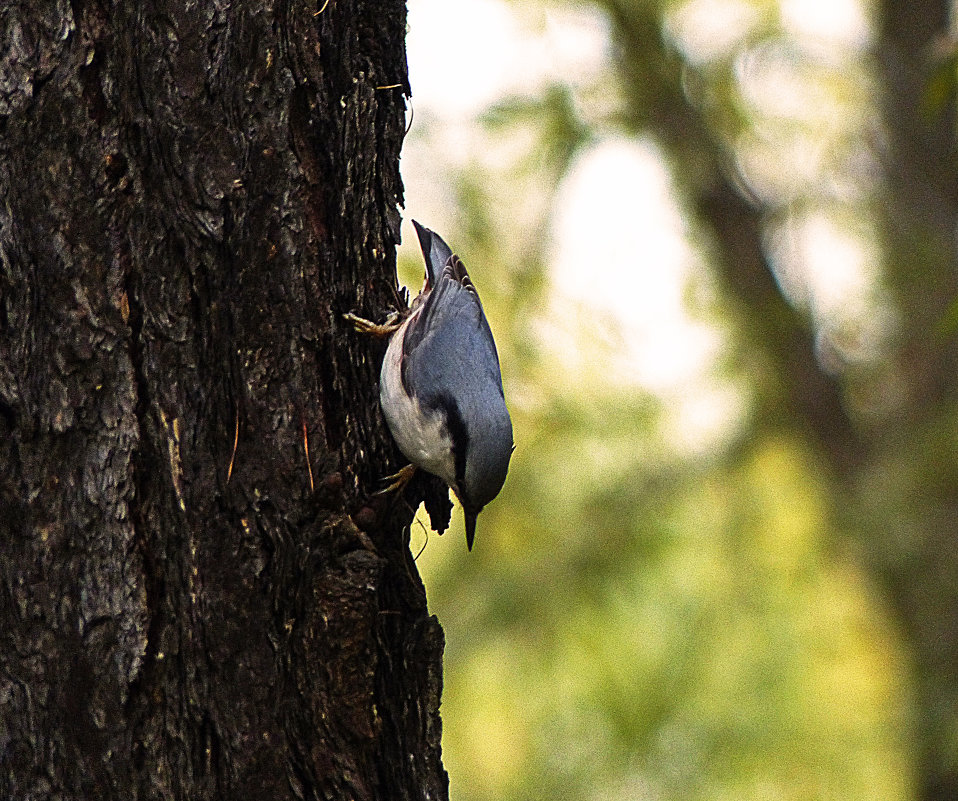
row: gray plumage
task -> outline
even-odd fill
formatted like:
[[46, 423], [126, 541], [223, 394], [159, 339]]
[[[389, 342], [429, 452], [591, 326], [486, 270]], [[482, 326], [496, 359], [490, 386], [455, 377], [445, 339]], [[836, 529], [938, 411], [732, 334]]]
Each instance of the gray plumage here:
[[442, 238], [429, 229], [420, 225], [417, 221], [412, 220], [417, 233], [426, 264], [428, 285], [433, 288], [437, 283], [444, 267], [454, 254]]
[[513, 447], [512, 423], [505, 403], [497, 350], [477, 292], [463, 265], [440, 236], [414, 221], [427, 266], [427, 284], [413, 305], [412, 312], [392, 339], [382, 368], [381, 401], [389, 427], [401, 450], [414, 464], [441, 477], [454, 490], [464, 508], [468, 547], [472, 546], [478, 512], [497, 495], [504, 483]]

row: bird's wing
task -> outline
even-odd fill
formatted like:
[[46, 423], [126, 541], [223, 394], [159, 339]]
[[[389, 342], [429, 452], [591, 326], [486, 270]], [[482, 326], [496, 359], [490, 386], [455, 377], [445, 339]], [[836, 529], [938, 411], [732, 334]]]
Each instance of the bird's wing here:
[[[457, 395], [477, 391], [493, 379], [501, 394], [501, 378], [496, 347], [478, 295], [461, 261], [454, 254], [448, 261], [437, 282], [428, 295], [421, 311], [411, 322], [403, 341], [402, 377], [410, 394], [423, 396], [455, 390]], [[418, 377], [417, 386], [411, 388], [405, 380], [410, 371]], [[434, 398], [420, 397], [421, 402], [431, 402]]]
[[494, 341], [477, 293], [458, 258], [452, 256], [443, 270], [436, 285], [428, 294], [421, 310], [410, 322], [404, 336], [400, 373], [405, 390], [417, 400], [422, 408], [440, 415], [452, 441], [455, 474], [460, 500], [464, 500], [466, 457], [472, 445], [465, 419], [479, 419], [493, 402], [488, 393], [498, 393], [498, 402], [502, 403], [503, 393], [499, 362]]

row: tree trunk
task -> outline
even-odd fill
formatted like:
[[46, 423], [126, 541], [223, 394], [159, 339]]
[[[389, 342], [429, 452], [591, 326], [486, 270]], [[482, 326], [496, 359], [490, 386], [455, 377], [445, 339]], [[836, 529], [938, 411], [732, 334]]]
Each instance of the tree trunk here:
[[[405, 8], [402, 0], [334, 0], [318, 5], [252, 0], [14, 3], [0, 12], [0, 797], [14, 799], [446, 799], [448, 782], [440, 761], [441, 628], [427, 613], [424, 592], [402, 534], [415, 504], [370, 496], [382, 476], [401, 465], [378, 410], [376, 382], [383, 345], [358, 338], [341, 318], [350, 309], [375, 318], [396, 303], [395, 258], [402, 190], [397, 163], [406, 120]], [[422, 482], [407, 497], [436, 493], [435, 483]]]

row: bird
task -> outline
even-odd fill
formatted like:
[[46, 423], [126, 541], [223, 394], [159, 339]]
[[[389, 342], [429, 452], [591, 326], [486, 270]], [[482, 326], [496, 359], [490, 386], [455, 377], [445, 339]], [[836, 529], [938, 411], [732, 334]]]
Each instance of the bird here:
[[359, 331], [390, 338], [380, 373], [380, 403], [388, 427], [400, 450], [411, 463], [389, 479], [395, 480], [384, 492], [404, 486], [418, 467], [442, 479], [450, 487], [463, 507], [468, 551], [472, 551], [478, 514], [502, 489], [514, 449], [512, 421], [505, 401], [498, 352], [478, 294], [461, 260], [438, 234], [413, 220], [426, 265], [424, 287], [406, 312], [391, 315], [384, 324], [376, 324], [352, 314], [344, 315]]

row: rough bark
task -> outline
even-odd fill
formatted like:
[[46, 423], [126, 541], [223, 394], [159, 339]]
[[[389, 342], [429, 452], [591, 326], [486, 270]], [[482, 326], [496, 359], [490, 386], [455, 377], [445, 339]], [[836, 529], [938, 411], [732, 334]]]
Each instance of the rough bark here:
[[[440, 760], [441, 628], [427, 613], [424, 592], [402, 533], [413, 512], [401, 499], [369, 499], [381, 476], [402, 464], [378, 412], [376, 382], [382, 345], [357, 338], [340, 316], [351, 309], [375, 317], [396, 303], [395, 256], [402, 191], [397, 162], [405, 124], [405, 8], [401, 0], [331, 0], [327, 3], [49, 0], [12, 2], [0, 13], [0, 798], [305, 799], [443, 799], [448, 785]], [[408, 501], [435, 488], [425, 482], [409, 490]]]

